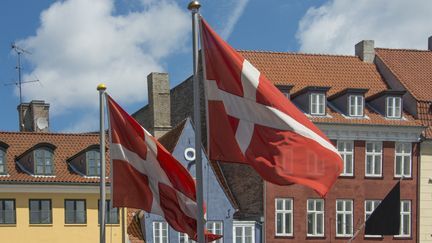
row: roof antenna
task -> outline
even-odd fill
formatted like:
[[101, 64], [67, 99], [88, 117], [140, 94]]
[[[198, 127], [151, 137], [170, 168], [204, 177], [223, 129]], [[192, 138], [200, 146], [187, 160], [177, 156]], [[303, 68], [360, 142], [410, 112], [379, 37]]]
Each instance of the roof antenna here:
[[18, 73], [18, 81], [12, 83], [8, 83], [4, 85], [15, 85], [19, 87], [20, 103], [21, 105], [22, 103], [22, 84], [26, 83], [39, 82], [39, 79], [26, 81], [22, 81], [21, 72], [22, 68], [21, 61], [21, 56], [22, 54], [26, 54], [30, 55], [32, 54], [28, 51], [18, 46], [14, 43], [13, 44], [12, 42], [11, 47], [17, 54], [18, 59], [17, 60], [17, 66], [15, 67]]

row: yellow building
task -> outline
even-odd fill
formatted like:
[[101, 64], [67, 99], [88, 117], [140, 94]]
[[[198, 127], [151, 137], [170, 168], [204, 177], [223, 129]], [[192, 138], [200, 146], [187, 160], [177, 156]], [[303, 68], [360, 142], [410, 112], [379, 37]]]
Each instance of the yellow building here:
[[[40, 101], [35, 101], [28, 104], [21, 104], [18, 108], [22, 112], [20, 118], [21, 132], [0, 132], [0, 227], [1, 243], [35, 243], [70, 242], [89, 243], [99, 242], [100, 228], [98, 220], [99, 206], [99, 170], [100, 166], [99, 137], [97, 133], [73, 134], [49, 133], [47, 127], [47, 110], [48, 104]], [[143, 242], [138, 223], [134, 216], [134, 211], [112, 208], [109, 199], [109, 186], [107, 192], [107, 208], [106, 241], [115, 243], [132, 242], [136, 243]], [[133, 240], [129, 240], [128, 232], [134, 232]], [[107, 162], [107, 176], [111, 170]]]

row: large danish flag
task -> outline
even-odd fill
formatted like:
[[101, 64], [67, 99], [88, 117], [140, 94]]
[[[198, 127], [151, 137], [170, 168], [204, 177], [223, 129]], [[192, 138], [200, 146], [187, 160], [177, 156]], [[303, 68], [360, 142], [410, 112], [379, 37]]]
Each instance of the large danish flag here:
[[285, 185], [296, 183], [305, 185], [315, 190], [324, 197], [334, 183], [342, 170], [343, 162], [338, 152], [325, 135], [274, 86], [270, 81], [214, 32], [202, 17], [201, 19], [202, 43], [205, 63], [204, 68], [208, 118], [208, 138], [210, 158], [214, 160], [249, 164], [259, 173], [264, 180], [280, 185]]
[[[112, 194], [114, 207], [130, 207], [144, 210], [164, 217], [171, 227], [180, 232], [187, 233], [191, 239], [197, 240], [197, 209], [195, 183], [193, 179], [186, 169], [153, 137], [117, 104], [111, 97], [107, 95], [107, 101], [109, 113], [110, 133], [110, 154], [112, 162]], [[207, 241], [212, 241], [222, 237], [205, 232]]]

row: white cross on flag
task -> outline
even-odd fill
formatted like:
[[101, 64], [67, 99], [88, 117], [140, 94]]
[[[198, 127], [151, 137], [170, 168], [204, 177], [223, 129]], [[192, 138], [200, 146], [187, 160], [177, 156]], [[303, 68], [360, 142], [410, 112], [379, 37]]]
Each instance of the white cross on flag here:
[[[164, 217], [171, 227], [177, 231], [188, 234], [190, 238], [197, 240], [197, 209], [195, 183], [188, 171], [153, 137], [117, 104], [111, 97], [107, 95], [110, 129], [110, 157], [112, 161], [112, 195], [114, 207], [130, 207], [144, 210]], [[206, 232], [207, 241], [212, 241], [222, 237]]]
[[246, 163], [253, 167], [261, 176], [265, 180], [280, 185], [285, 185], [296, 183], [305, 185], [315, 190], [324, 197], [334, 183], [342, 170], [343, 162], [338, 152], [325, 135], [274, 86], [270, 81], [214, 32], [202, 17], [201, 19], [201, 30], [205, 64], [204, 63], [206, 96], [207, 100], [209, 153], [211, 159], [228, 162]]

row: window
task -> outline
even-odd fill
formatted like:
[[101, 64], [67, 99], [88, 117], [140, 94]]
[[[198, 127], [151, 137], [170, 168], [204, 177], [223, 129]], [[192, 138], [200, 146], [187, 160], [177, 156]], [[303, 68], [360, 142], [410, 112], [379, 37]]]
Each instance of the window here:
[[255, 242], [254, 233], [254, 223], [234, 223], [234, 227], [233, 234], [234, 243], [253, 243]]
[[87, 170], [87, 176], [99, 176], [100, 172], [100, 152], [96, 150], [93, 150], [86, 152]]
[[[366, 200], [365, 203], [365, 221], [370, 217], [372, 213], [377, 207], [380, 203], [382, 201], [378, 200]], [[381, 235], [367, 235], [365, 236], [372, 237], [381, 237]]]
[[15, 200], [11, 199], [0, 199], [0, 224], [15, 224], [16, 222]]
[[[221, 221], [208, 221], [206, 224], [207, 230], [212, 233], [214, 234], [221, 235], [223, 234], [223, 222]], [[221, 243], [223, 242], [223, 238], [220, 239], [212, 242], [217, 243]]]
[[352, 236], [353, 226], [353, 201], [351, 200], [336, 200], [336, 236], [340, 237], [351, 236]]
[[407, 200], [402, 200], [400, 204], [401, 209], [400, 212], [401, 212], [400, 219], [400, 228], [399, 235], [396, 236], [399, 237], [410, 237], [411, 235], [411, 201]]
[[401, 114], [402, 100], [400, 97], [387, 97], [386, 102], [387, 109], [386, 116], [386, 117], [391, 118], [401, 118]]
[[6, 154], [4, 149], [2, 148], [0, 148], [0, 174], [6, 174]]
[[52, 200], [46, 199], [30, 199], [30, 224], [51, 224], [52, 222], [51, 201]]
[[364, 100], [363, 96], [359, 95], [353, 95], [349, 96], [349, 116], [357, 116], [355, 117], [363, 116], [363, 112]]
[[403, 177], [401, 176], [407, 177], [411, 177], [411, 153], [412, 149], [411, 147], [411, 143], [400, 143], [396, 142], [395, 145], [395, 177]]
[[320, 199], [308, 199], [307, 202], [307, 228], [308, 226], [307, 236], [323, 236], [324, 234], [324, 200]]
[[153, 222], [153, 234], [154, 238], [153, 242], [156, 243], [168, 243], [168, 224], [165, 222]]
[[47, 148], [39, 148], [34, 151], [35, 165], [35, 174], [38, 175], [52, 175], [53, 173], [53, 157], [52, 150], [51, 150]]
[[65, 223], [68, 224], [85, 224], [86, 222], [86, 204], [85, 200], [65, 200]]
[[188, 235], [184, 233], [179, 233], [179, 243], [193, 243], [197, 242], [195, 241], [191, 239], [190, 239]]
[[354, 145], [353, 141], [337, 141], [337, 145], [338, 151], [342, 157], [344, 161], [344, 167], [341, 176], [353, 176], [353, 172], [354, 150]]
[[310, 96], [310, 114], [313, 115], [325, 115], [325, 95], [321, 93], [312, 93]]
[[367, 142], [366, 145], [366, 176], [373, 177], [378, 177], [382, 176], [382, 143], [380, 142]]
[[[106, 200], [106, 211], [105, 209], [106, 223], [109, 224], [119, 224], [119, 215], [118, 208], [113, 208], [110, 200]], [[98, 200], [98, 212], [100, 209], [100, 200]], [[98, 222], [100, 225], [100, 218]]]
[[278, 198], [274, 201], [276, 201], [276, 235], [279, 236], [292, 236], [293, 234], [293, 204], [292, 199], [286, 199]]
[[282, 94], [289, 100], [290, 99], [290, 95], [289, 91], [286, 91], [282, 90]]

